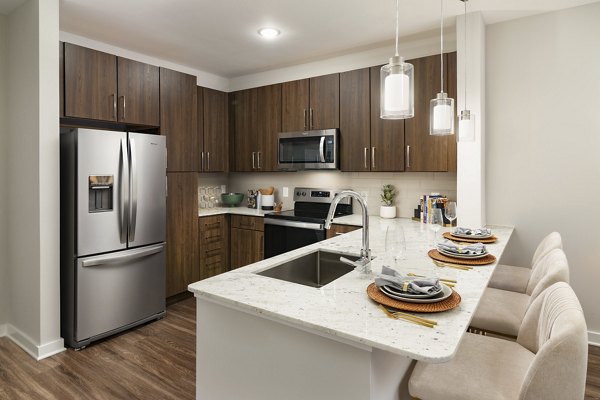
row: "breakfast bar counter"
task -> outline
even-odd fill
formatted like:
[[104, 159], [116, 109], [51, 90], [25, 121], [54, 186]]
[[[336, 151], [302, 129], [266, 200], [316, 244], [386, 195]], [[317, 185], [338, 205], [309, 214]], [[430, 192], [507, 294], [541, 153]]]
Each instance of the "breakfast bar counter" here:
[[[192, 284], [189, 288], [197, 297], [197, 398], [292, 399], [320, 398], [361, 399], [407, 399], [406, 382], [415, 360], [438, 363], [450, 360], [455, 354], [496, 264], [477, 266], [470, 270], [437, 267], [426, 254], [433, 246], [433, 233], [427, 225], [406, 219], [386, 220], [371, 216], [370, 231], [370, 246], [374, 257], [371, 276], [352, 271], [319, 288], [302, 285], [257, 274], [280, 264], [319, 250], [358, 256], [361, 247], [362, 229], [299, 249]], [[409, 273], [457, 280], [455, 288], [462, 298], [459, 306], [446, 312], [419, 315], [435, 320], [437, 325], [431, 328], [387, 317], [374, 301], [369, 299], [365, 291], [385, 263], [405, 275]], [[385, 251], [386, 230], [404, 232], [406, 244], [404, 255], [396, 264]], [[487, 245], [488, 251], [499, 259], [513, 231], [510, 227], [490, 226], [498, 241]], [[438, 234], [438, 238], [450, 228], [443, 228]]]

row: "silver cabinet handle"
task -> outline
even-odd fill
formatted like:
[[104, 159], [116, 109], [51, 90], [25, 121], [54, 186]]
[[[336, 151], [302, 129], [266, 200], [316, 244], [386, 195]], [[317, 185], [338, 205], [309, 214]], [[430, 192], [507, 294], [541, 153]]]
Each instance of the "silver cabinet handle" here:
[[259, 152], [261, 151], [257, 152], [257, 169], [261, 169], [261, 152]]
[[127, 243], [127, 227], [129, 204], [129, 174], [128, 170], [129, 168], [127, 146], [125, 138], [121, 139], [121, 144], [120, 148], [121, 156], [119, 172], [119, 201], [120, 223], [120, 243]]
[[406, 153], [406, 157], [407, 161], [406, 160], [407, 166], [409, 168], [411, 167], [410, 162], [410, 145], [407, 145]]
[[372, 169], [376, 169], [375, 154], [376, 148], [374, 147], [372, 147], [371, 152], [371, 159]]
[[368, 169], [367, 159], [368, 149], [366, 146], [364, 149], [364, 169]]
[[113, 108], [113, 112], [112, 116], [116, 121], [117, 117], [116, 115], [117, 109], [117, 99], [115, 94], [114, 93], [109, 96], [112, 98]]
[[205, 170], [204, 169], [204, 153], [202, 150], [201, 155], [201, 165], [199, 169], [201, 171]]
[[304, 109], [303, 112], [304, 126], [302, 127], [307, 128], [307, 109]]
[[152, 247], [132, 250], [125, 252], [119, 252], [119, 254], [102, 255], [82, 260], [82, 267], [89, 267], [121, 263], [148, 256], [158, 253], [164, 250], [164, 244], [160, 244]]
[[210, 171], [210, 152], [207, 152], [207, 169], [205, 170]]
[[130, 200], [129, 231], [129, 241], [132, 242], [135, 240], [135, 237], [137, 214], [137, 166], [136, 149], [135, 140], [130, 137], [129, 139], [130, 159], [130, 188], [131, 196]]
[[252, 153], [252, 169], [255, 169], [255, 154], [257, 153], [253, 152]]
[[313, 120], [313, 110], [314, 109], [310, 108], [310, 126], [312, 129], [314, 125]]

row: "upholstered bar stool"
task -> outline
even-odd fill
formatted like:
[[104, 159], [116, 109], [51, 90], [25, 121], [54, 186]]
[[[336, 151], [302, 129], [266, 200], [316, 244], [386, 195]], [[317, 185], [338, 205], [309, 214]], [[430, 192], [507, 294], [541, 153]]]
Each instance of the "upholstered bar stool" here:
[[543, 239], [537, 247], [532, 258], [531, 264], [531, 268], [501, 264], [497, 265], [491, 278], [488, 287], [522, 293], [526, 293], [529, 279], [539, 260], [555, 248], [562, 249], [562, 244], [561, 235], [557, 232], [552, 232]]
[[486, 288], [471, 322], [471, 329], [485, 331], [514, 338], [518, 333], [527, 309], [539, 294], [556, 282], [569, 282], [569, 268], [565, 253], [560, 249], [553, 249], [538, 261], [528, 283], [525, 294], [493, 288]]
[[571, 400], [584, 398], [587, 362], [587, 328], [581, 307], [575, 294], [567, 283], [562, 282], [552, 285], [539, 296], [528, 310], [516, 342], [467, 333], [463, 339], [455, 357], [447, 363], [437, 364], [417, 362], [409, 381], [409, 392], [412, 397], [425, 400]]

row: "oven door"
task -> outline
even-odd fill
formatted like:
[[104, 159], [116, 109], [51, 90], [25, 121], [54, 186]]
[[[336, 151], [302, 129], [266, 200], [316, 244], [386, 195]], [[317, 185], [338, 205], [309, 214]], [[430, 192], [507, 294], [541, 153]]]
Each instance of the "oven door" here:
[[325, 230], [322, 224], [276, 219], [264, 217], [264, 257], [268, 258], [321, 241], [325, 239]]

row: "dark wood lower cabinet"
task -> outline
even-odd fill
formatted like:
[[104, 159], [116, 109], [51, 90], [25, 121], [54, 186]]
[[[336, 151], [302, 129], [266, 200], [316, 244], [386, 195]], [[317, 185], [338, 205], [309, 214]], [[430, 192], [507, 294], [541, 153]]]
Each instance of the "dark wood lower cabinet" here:
[[200, 279], [208, 278], [228, 271], [229, 267], [229, 216], [225, 215], [199, 217], [199, 262], [200, 272], [199, 270]]
[[198, 229], [197, 174], [185, 172], [167, 173], [168, 192], [167, 203], [167, 249], [166, 296], [169, 297], [186, 291], [189, 284], [199, 280], [199, 269], [197, 263]]
[[231, 215], [231, 269], [235, 269], [264, 259], [264, 225], [263, 218], [249, 216]]

